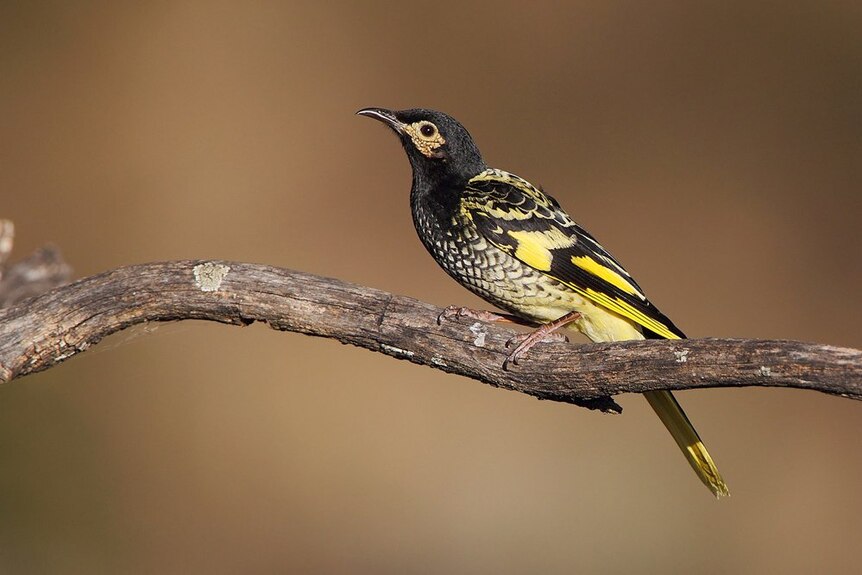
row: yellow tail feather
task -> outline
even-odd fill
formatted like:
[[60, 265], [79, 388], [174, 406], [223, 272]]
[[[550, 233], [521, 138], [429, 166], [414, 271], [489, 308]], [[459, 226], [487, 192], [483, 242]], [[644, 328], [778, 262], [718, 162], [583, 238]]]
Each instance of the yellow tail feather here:
[[669, 391], [652, 391], [643, 393], [649, 403], [669, 431], [696, 473], [701, 480], [713, 493], [718, 498], [729, 495], [729, 490], [716, 466], [699, 436], [677, 401]]

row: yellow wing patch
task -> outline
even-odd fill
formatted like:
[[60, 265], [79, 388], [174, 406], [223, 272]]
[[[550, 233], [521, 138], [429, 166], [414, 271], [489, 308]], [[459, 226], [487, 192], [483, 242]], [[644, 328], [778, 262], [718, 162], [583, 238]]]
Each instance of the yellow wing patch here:
[[680, 339], [680, 337], [672, 331], [664, 324], [648, 316], [635, 308], [630, 304], [607, 294], [590, 289], [585, 290], [569, 283], [565, 284], [593, 301], [637, 323], [664, 338], [669, 339]]
[[572, 256], [571, 260], [574, 265], [618, 288], [624, 292], [638, 297], [643, 300], [647, 298], [622, 276], [613, 270], [603, 265], [587, 255], [582, 256]]
[[550, 250], [573, 246], [576, 240], [556, 228], [550, 228], [544, 231], [510, 231], [506, 233], [517, 242], [515, 257], [532, 267], [541, 271], [550, 271], [553, 255]]

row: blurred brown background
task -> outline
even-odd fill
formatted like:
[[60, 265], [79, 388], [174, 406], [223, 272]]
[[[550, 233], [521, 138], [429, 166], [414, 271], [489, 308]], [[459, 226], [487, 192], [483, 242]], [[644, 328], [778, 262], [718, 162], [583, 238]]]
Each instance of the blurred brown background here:
[[[409, 165], [395, 138], [377, 123], [352, 115], [361, 106], [434, 107], [455, 115], [471, 130], [489, 162], [541, 184], [625, 263], [654, 301], [690, 335], [802, 339], [860, 348], [862, 125], [862, 9], [857, 1], [760, 3], [596, 2], [557, 3], [292, 3], [149, 2], [135, 8], [114, 3], [3, 2], [0, 10], [0, 216], [15, 220], [17, 259], [48, 241], [59, 245], [79, 276], [149, 260], [210, 257], [269, 263], [350, 280], [441, 304], [482, 305], [439, 270], [415, 238], [408, 207]], [[816, 393], [769, 389], [713, 390], [680, 394], [729, 481], [734, 497], [717, 503], [699, 483], [641, 397], [623, 396], [624, 416], [614, 417], [529, 398], [328, 341], [270, 331], [186, 322], [124, 332], [60, 367], [0, 387], [0, 573], [832, 573], [852, 571], [862, 527], [862, 405]]]

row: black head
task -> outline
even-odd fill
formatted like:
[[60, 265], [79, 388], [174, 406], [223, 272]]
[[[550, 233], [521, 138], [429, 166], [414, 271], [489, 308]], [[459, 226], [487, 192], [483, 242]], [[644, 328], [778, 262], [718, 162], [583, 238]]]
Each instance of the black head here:
[[373, 118], [386, 124], [393, 129], [399, 137], [411, 163], [414, 174], [414, 181], [454, 185], [462, 184], [486, 168], [479, 151], [466, 129], [455, 119], [443, 113], [427, 109], [412, 109], [400, 111], [392, 111], [381, 108], [366, 108], [357, 112], [357, 114]]

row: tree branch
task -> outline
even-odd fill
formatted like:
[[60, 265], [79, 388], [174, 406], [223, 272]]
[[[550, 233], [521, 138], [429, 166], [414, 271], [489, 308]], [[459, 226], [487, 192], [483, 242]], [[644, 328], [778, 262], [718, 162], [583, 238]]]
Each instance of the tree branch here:
[[505, 342], [515, 333], [502, 326], [461, 319], [436, 321], [442, 309], [420, 301], [334, 279], [262, 265], [217, 261], [172, 261], [124, 267], [66, 285], [0, 311], [0, 382], [49, 368], [80, 352], [110, 334], [142, 322], [199, 319], [243, 326], [259, 320], [276, 329], [325, 337], [544, 399], [568, 402], [606, 411], [621, 411], [609, 396], [626, 392], [714, 387], [765, 386], [809, 389], [862, 400], [862, 351], [803, 342], [717, 339], [669, 341], [645, 341], [581, 345], [550, 343], [537, 346], [517, 365], [504, 370]]

